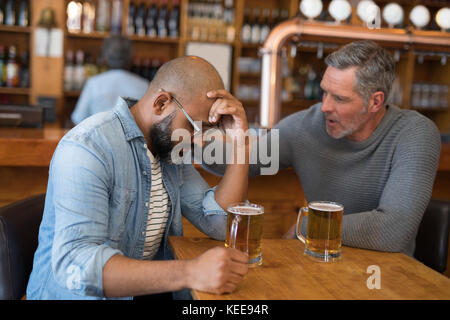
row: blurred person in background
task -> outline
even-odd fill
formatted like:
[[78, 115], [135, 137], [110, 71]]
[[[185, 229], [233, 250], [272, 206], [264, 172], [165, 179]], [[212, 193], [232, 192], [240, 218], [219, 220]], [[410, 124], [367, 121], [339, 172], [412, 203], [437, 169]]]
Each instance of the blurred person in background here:
[[71, 117], [72, 122], [76, 125], [85, 119], [96, 113], [111, 110], [116, 104], [118, 98], [122, 96], [139, 100], [144, 95], [150, 83], [145, 79], [128, 71], [131, 64], [132, 54], [132, 44], [130, 40], [118, 34], [114, 34], [105, 40], [103, 47], [102, 54], [110, 71], [108, 71], [92, 77], [88, 79], [81, 93]]

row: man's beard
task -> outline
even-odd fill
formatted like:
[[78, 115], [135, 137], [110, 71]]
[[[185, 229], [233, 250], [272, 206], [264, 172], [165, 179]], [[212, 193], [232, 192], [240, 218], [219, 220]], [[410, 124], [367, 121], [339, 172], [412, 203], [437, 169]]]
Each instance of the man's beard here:
[[159, 156], [160, 160], [171, 164], [171, 152], [174, 146], [174, 145], [171, 139], [172, 133], [171, 125], [176, 113], [176, 110], [159, 122], [153, 125], [150, 131], [149, 135], [152, 149], [156, 153], [155, 156]]

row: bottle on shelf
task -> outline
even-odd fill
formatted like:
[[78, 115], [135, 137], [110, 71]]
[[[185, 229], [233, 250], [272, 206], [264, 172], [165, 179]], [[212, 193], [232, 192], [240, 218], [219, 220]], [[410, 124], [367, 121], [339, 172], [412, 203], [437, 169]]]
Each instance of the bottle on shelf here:
[[208, 33], [209, 13], [209, 6], [205, 3], [200, 3], [199, 6], [199, 15], [198, 19], [199, 31], [199, 39], [203, 41], [207, 41], [208, 37]]
[[13, 0], [6, 0], [4, 12], [4, 24], [7, 25], [11, 26], [15, 25], [16, 21], [15, 5], [15, 1]]
[[86, 33], [90, 33], [94, 31], [95, 19], [95, 6], [92, 0], [85, 0], [83, 4], [82, 14], [83, 32]]
[[151, 81], [152, 81], [157, 72], [159, 68], [163, 63], [163, 60], [159, 58], [153, 58], [152, 61], [150, 71], [150, 75], [148, 80]]
[[4, 71], [5, 63], [4, 61], [5, 57], [5, 50], [3, 45], [0, 45], [0, 87], [3, 86], [4, 86], [4, 81], [3, 79], [4, 75]]
[[244, 43], [249, 43], [251, 40], [252, 30], [250, 17], [251, 13], [251, 9], [248, 7], [246, 7], [244, 11], [244, 21], [241, 32], [241, 41]]
[[110, 28], [110, 1], [108, 0], [98, 0], [97, 21], [97, 31], [102, 32], [108, 32]]
[[0, 25], [1, 25], [5, 23], [5, 21], [4, 16], [5, 18], [4, 5], [3, 0], [0, 0]]
[[158, 10], [155, 1], [157, 0], [152, 0], [150, 6], [148, 10], [146, 21], [146, 35], [150, 37], [156, 37], [157, 35], [156, 18], [157, 20]]
[[85, 80], [84, 56], [84, 52], [81, 50], [77, 50], [76, 53], [76, 64], [74, 68], [74, 73], [73, 90], [81, 90], [84, 84]]
[[151, 68], [151, 59], [148, 57], [144, 57], [142, 62], [142, 66], [140, 70], [139, 75], [143, 78], [149, 80], [150, 76]]
[[266, 9], [263, 9], [263, 24], [261, 25], [260, 34], [260, 43], [263, 43], [267, 37], [270, 32], [270, 24], [269, 19], [270, 11], [268, 8], [264, 8]]
[[19, 7], [18, 18], [17, 25], [23, 27], [25, 27], [29, 26], [29, 0], [21, 0]]
[[279, 9], [277, 8], [273, 8], [271, 14], [271, 22], [270, 29], [273, 29], [279, 22]]
[[98, 74], [98, 68], [96, 64], [94, 63], [94, 59], [92, 55], [90, 53], [86, 53], [84, 68], [85, 70], [85, 80], [89, 79], [89, 78]]
[[71, 1], [68, 3], [67, 10], [67, 21], [66, 23], [68, 31], [74, 33], [79, 33], [81, 30], [82, 8], [82, 4], [78, 1]]
[[[119, 33], [119, 35], [122, 31], [122, 23], [123, 5], [122, 0], [113, 0], [112, 3], [111, 24], [111, 32], [114, 33]], [[131, 2], [130, 5], [131, 7]]]
[[260, 26], [259, 22], [260, 10], [257, 6], [253, 10], [253, 23], [251, 27], [251, 38], [250, 42], [255, 44], [260, 42]]
[[19, 85], [19, 65], [17, 62], [17, 58], [16, 60], [17, 54], [16, 47], [13, 45], [9, 47], [8, 59], [6, 65], [6, 86], [9, 87], [18, 87]]
[[73, 90], [74, 84], [73, 86], [74, 74], [74, 56], [73, 51], [69, 50], [66, 53], [66, 58], [64, 70], [64, 90], [67, 91]]
[[161, 2], [158, 14], [157, 21], [157, 29], [158, 37], [164, 38], [167, 37], [168, 33], [167, 26], [167, 0], [162, 0], [159, 2]]
[[173, 38], [177, 38], [179, 35], [179, 17], [180, 13], [179, 0], [173, 0], [172, 3], [172, 9], [170, 13], [168, 24], [169, 33], [169, 37]]
[[146, 8], [145, 3], [142, 2], [138, 7], [136, 11], [135, 20], [135, 34], [141, 36], [145, 36], [146, 32], [145, 28], [145, 24]]
[[19, 70], [19, 74], [20, 84], [19, 82], [20, 87], [24, 88], [28, 88], [29, 86], [30, 79], [29, 66], [29, 53], [28, 51], [24, 51], [21, 56], [21, 62]]
[[138, 57], [134, 57], [133, 60], [132, 65], [130, 71], [130, 72], [138, 75], [140, 74], [141, 64], [141, 59]]
[[136, 8], [134, 2], [130, 2], [129, 7], [128, 15], [128, 19], [127, 34], [130, 35], [134, 35], [135, 33], [135, 22]]
[[229, 42], [233, 42], [235, 39], [235, 23], [233, 5], [233, 0], [225, 0], [224, 4], [225, 4], [224, 20], [226, 29], [226, 41]]

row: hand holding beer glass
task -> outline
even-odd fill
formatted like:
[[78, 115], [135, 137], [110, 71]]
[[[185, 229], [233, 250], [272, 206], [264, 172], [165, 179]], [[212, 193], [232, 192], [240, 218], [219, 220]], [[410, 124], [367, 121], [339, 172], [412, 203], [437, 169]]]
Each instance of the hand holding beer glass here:
[[253, 267], [262, 265], [261, 241], [262, 233], [264, 208], [262, 206], [248, 202], [238, 203], [228, 205], [227, 228], [227, 234], [225, 243], [225, 247], [235, 248], [248, 254], [248, 259], [249, 267]]
[[[341, 260], [341, 247], [342, 231], [343, 205], [335, 202], [323, 201], [313, 201], [308, 204], [308, 207], [304, 207], [300, 209], [298, 216], [295, 233], [298, 239], [305, 244], [305, 249], [304, 254], [316, 261], [323, 262], [333, 262]], [[308, 216], [307, 230], [307, 234], [306, 238], [298, 232], [301, 227], [301, 221], [303, 216]]]

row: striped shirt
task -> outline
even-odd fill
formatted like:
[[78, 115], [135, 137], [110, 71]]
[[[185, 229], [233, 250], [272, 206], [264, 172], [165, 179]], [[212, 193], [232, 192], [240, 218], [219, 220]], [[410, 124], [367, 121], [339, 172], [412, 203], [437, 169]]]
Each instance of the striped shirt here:
[[162, 175], [159, 157], [155, 158], [149, 150], [147, 150], [147, 154], [151, 161], [152, 177], [150, 199], [150, 203], [146, 231], [146, 235], [144, 248], [143, 259], [152, 259], [155, 255], [161, 243], [167, 223], [168, 217], [169, 198], [162, 179]]

